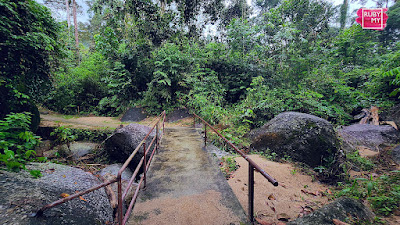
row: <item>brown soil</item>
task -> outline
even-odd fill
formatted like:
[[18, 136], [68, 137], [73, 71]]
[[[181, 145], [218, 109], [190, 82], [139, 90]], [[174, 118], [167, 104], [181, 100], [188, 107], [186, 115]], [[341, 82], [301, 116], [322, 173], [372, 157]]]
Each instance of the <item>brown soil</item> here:
[[[279, 182], [279, 186], [275, 187], [270, 183], [260, 174], [256, 172], [255, 177], [254, 209], [256, 216], [258, 222], [268, 222], [272, 224], [287, 220], [293, 220], [301, 216], [309, 213], [327, 203], [330, 191], [329, 186], [314, 182], [311, 177], [300, 173], [299, 169], [287, 163], [281, 163], [270, 161], [258, 155], [251, 155], [250, 158], [254, 161]], [[248, 163], [241, 156], [234, 159], [241, 167], [234, 172], [228, 182], [239, 200], [243, 208], [247, 210], [248, 204]]]
[[357, 147], [359, 154], [362, 157], [372, 157], [377, 155], [378, 154], [380, 153], [376, 151], [374, 151], [366, 147], [360, 146], [361, 147]]
[[[134, 123], [138, 123], [143, 125], [150, 126], [154, 125], [156, 117], [149, 117], [139, 122], [121, 122], [118, 117], [109, 117], [87, 116], [67, 116], [55, 113], [51, 113], [46, 115], [40, 114], [41, 120], [40, 126], [54, 127], [59, 126], [63, 126], [71, 128], [92, 129], [117, 128], [123, 125]], [[165, 121], [165, 127], [188, 127], [193, 125], [193, 118], [185, 118], [178, 121], [169, 123]]]
[[135, 207], [135, 211], [128, 224], [132, 225], [137, 224], [157, 224], [161, 225], [163, 224], [168, 225], [173, 224], [179, 221], [179, 224], [196, 225], [200, 225], [207, 224], [211, 225], [236, 224], [240, 224], [240, 219], [232, 213], [232, 211], [221, 204], [221, 193], [213, 190], [210, 190], [203, 193], [189, 196], [185, 196], [177, 198], [173, 197], [165, 197], [152, 200], [142, 203]]

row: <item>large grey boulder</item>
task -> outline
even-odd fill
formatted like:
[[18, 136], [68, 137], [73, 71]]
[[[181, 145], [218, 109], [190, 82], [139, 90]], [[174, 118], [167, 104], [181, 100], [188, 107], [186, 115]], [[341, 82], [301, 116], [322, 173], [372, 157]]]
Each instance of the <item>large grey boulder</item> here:
[[69, 148], [67, 144], [63, 144], [55, 147], [53, 150], [57, 151], [61, 156], [68, 157], [72, 157], [73, 160], [78, 160], [82, 157], [86, 155], [94, 152], [99, 145], [100, 144], [88, 142], [73, 142], [69, 144]]
[[123, 122], [134, 122], [141, 121], [147, 118], [147, 115], [145, 111], [141, 108], [137, 107], [133, 107], [133, 108], [128, 109], [122, 117], [121, 120]]
[[[118, 129], [117, 129], [111, 137], [106, 140], [105, 145], [105, 149], [109, 155], [111, 159], [111, 161], [119, 163], [124, 163], [140, 143], [146, 135], [150, 132], [151, 128], [150, 127], [138, 124], [130, 124], [126, 126]], [[143, 148], [142, 146], [129, 165], [130, 168], [134, 170], [143, 156], [144, 154]], [[155, 128], [149, 136], [146, 141], [147, 148], [156, 133]], [[155, 145], [153, 143], [153, 148]]]
[[287, 225], [332, 225], [334, 219], [344, 222], [355, 221], [372, 222], [375, 216], [363, 203], [358, 200], [350, 198], [341, 198], [321, 208], [310, 214], [287, 223]]
[[395, 148], [393, 148], [391, 152], [393, 160], [398, 164], [400, 164], [400, 145], [396, 146]]
[[387, 110], [382, 110], [384, 111], [380, 112], [380, 120], [383, 121], [394, 121], [399, 128], [400, 126], [400, 104], [396, 104], [398, 105], [395, 105], [391, 108]]
[[113, 221], [113, 213], [107, 196], [103, 188], [82, 196], [84, 200], [78, 198], [57, 206], [44, 212], [43, 217], [29, 217], [29, 215], [35, 212], [44, 205], [51, 203], [61, 198], [61, 193], [73, 194], [77, 191], [82, 191], [92, 187], [101, 183], [95, 176], [80, 169], [67, 166], [50, 163], [41, 164], [35, 163], [35, 164], [26, 166], [30, 169], [37, 169], [42, 172], [43, 178], [35, 179], [25, 171], [18, 173], [12, 173], [0, 170], [0, 224], [80, 224], [84, 225], [91, 224], [104, 224]]
[[389, 145], [398, 143], [400, 140], [400, 132], [391, 126], [389, 125], [383, 125], [377, 126], [379, 125], [361, 124], [354, 124], [356, 125], [345, 126], [338, 130], [338, 134], [346, 145], [351, 145], [356, 147], [361, 146], [366, 147], [374, 151], [378, 151], [382, 145]]
[[187, 109], [175, 109], [175, 110], [168, 114], [166, 118], [166, 121], [169, 122], [175, 122], [182, 119], [190, 117], [192, 117], [192, 116]]
[[[102, 177], [104, 181], [107, 180], [111, 180], [117, 178], [118, 173], [121, 168], [122, 168], [123, 164], [117, 163], [119, 164], [113, 164], [109, 165], [98, 172], [97, 171], [97, 175]], [[131, 170], [127, 167], [123, 172], [121, 176], [122, 187], [122, 191], [126, 191], [125, 190], [128, 186], [128, 184], [133, 174]], [[129, 205], [130, 201], [132, 198], [134, 193], [132, 191], [133, 190], [137, 187], [136, 183], [133, 183], [133, 184], [130, 188], [131, 191], [128, 192], [125, 202]], [[115, 195], [116, 197], [118, 193], [118, 183], [114, 183], [110, 185], [111, 189]]]
[[338, 140], [332, 125], [326, 120], [312, 115], [295, 112], [286, 112], [278, 115], [260, 128], [251, 132], [252, 142], [251, 147], [259, 151], [270, 151], [274, 152], [280, 157], [290, 156], [291, 160], [302, 162], [312, 167], [324, 164], [324, 160], [331, 160], [336, 154], [338, 150]]
[[[112, 164], [107, 166], [98, 172], [96, 173], [99, 175], [103, 177], [108, 180], [110, 180], [117, 177], [117, 175], [120, 169], [122, 168], [123, 164], [119, 164], [119, 163], [117, 164]], [[128, 168], [124, 170], [121, 176], [121, 179], [124, 180], [128, 181], [131, 179], [132, 175], [132, 171]]]

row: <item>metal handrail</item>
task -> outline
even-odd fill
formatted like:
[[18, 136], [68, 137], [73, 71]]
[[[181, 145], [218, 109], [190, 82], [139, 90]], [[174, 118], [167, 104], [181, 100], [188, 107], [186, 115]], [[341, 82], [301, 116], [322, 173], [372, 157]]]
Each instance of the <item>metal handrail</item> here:
[[[118, 188], [118, 201], [117, 220], [120, 225], [125, 225], [129, 217], [138, 196], [139, 190], [143, 182], [145, 189], [146, 185], [146, 174], [151, 162], [155, 152], [158, 149], [159, 143], [164, 133], [165, 119], [166, 114], [164, 110], [159, 116], [159, 118], [149, 132], [132, 153], [123, 165], [119, 171], [117, 176]], [[136, 168], [134, 173], [131, 178], [123, 194], [122, 192], [122, 181], [121, 177], [123, 172], [127, 167], [133, 158], [143, 145], [143, 149], [144, 155]], [[143, 175], [140, 180], [137, 186], [133, 197], [126, 212], [125, 216], [123, 216], [123, 212], [122, 205], [124, 201], [128, 191], [132, 185], [135, 178], [141, 166], [143, 166]], [[156, 134], [147, 148], [146, 147], [146, 140], [156, 127]], [[154, 143], [156, 140], [156, 144], [154, 147], [148, 160], [147, 161], [147, 156], [148, 152], [151, 148]], [[159, 124], [162, 120], [162, 130], [163, 130], [159, 139]]]
[[275, 186], [278, 186], [278, 182], [266, 172], [252, 160], [247, 155], [228, 140], [221, 134], [211, 125], [202, 118], [193, 112], [194, 118], [193, 124], [195, 128], [196, 118], [196, 117], [201, 120], [204, 124], [205, 140], [204, 138], [205, 144], [206, 147], [207, 143], [207, 126], [209, 127], [220, 137], [229, 145], [249, 163], [249, 185], [248, 194], [249, 198], [248, 215], [250, 221], [253, 222], [254, 220], [254, 169], [259, 172], [271, 183]]
[[[31, 215], [38, 217], [42, 216], [45, 210], [49, 209], [66, 202], [109, 185], [116, 182], [118, 183], [118, 197], [117, 220], [119, 225], [125, 225], [129, 217], [135, 203], [142, 183], [144, 183], [144, 188], [146, 185], [146, 174], [156, 150], [159, 148], [159, 144], [164, 134], [165, 120], [166, 114], [164, 110], [157, 118], [158, 118], [155, 123], [151, 129], [131, 154], [118, 172], [117, 178], [111, 180], [90, 188], [86, 190], [79, 192], [44, 206], [35, 213]], [[142, 146], [144, 150], [144, 155], [141, 159], [134, 172], [126, 188], [122, 194], [122, 181], [121, 177], [123, 172], [127, 167], [133, 158]], [[139, 171], [143, 165], [143, 175], [140, 180], [138, 184], [133, 197], [126, 212], [125, 216], [123, 216], [123, 211], [122, 206], [123, 202]], [[147, 148], [146, 147], [146, 140], [150, 135], [156, 128], [156, 134]], [[156, 142], [154, 147], [148, 160], [147, 161], [147, 155], [154, 142]], [[162, 124], [162, 131], [159, 135], [159, 129]]]

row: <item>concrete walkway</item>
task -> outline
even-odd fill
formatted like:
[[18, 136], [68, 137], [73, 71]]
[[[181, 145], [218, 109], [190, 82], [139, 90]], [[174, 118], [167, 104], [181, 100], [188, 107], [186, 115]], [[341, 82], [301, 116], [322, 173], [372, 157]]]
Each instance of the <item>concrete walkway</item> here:
[[128, 224], [183, 224], [187, 225], [196, 224], [214, 224], [218, 225], [229, 224], [240, 224], [247, 223], [246, 216], [240, 204], [226, 180], [218, 168], [216, 161], [203, 148], [204, 143], [197, 130], [190, 128], [183, 128], [166, 128], [159, 153], [155, 155], [147, 176], [147, 186], [145, 190], [142, 190], [131, 216]]

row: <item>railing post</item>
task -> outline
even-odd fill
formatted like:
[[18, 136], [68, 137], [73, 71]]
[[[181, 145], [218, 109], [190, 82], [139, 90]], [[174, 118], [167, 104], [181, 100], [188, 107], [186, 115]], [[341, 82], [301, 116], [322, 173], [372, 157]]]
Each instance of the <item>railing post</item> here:
[[144, 184], [144, 189], [146, 186], [146, 170], [147, 166], [146, 151], [146, 142], [143, 143], [144, 153], [143, 168], [144, 169], [143, 176], [144, 176], [143, 180]]
[[254, 168], [250, 162], [249, 163], [249, 171], [248, 178], [249, 176], [248, 183], [248, 216], [251, 223], [255, 222], [254, 221]]
[[122, 206], [123, 202], [122, 197], [122, 187], [121, 176], [117, 176], [118, 190], [118, 210], [117, 215], [118, 213], [118, 224], [121, 225], [122, 225], [123, 217], [123, 210]]
[[204, 145], [207, 146], [207, 126], [204, 122], [204, 128], [205, 134]]
[[156, 152], [158, 152], [159, 142], [159, 122], [157, 122], [156, 129]]

